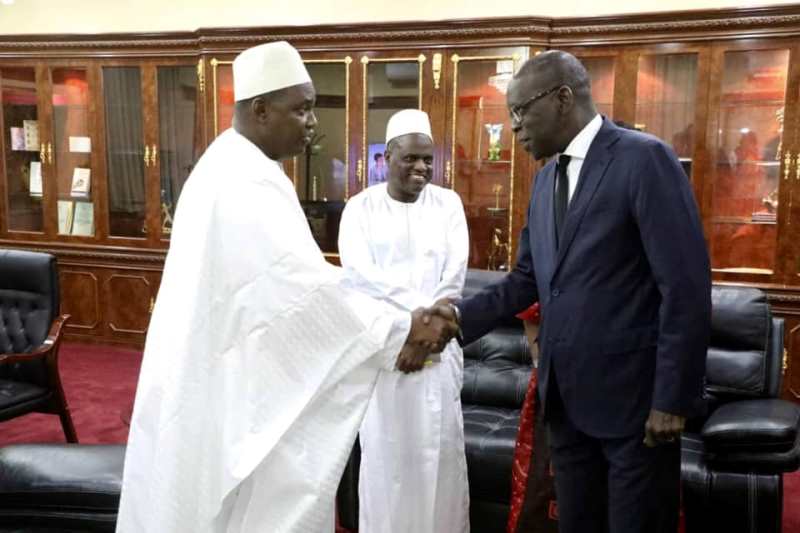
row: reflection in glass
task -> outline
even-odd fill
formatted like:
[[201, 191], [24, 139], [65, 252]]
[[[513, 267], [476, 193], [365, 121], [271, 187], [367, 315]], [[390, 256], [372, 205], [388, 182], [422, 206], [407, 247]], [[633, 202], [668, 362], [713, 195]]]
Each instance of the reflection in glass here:
[[46, 139], [39, 139], [39, 127], [37, 105], [36, 77], [34, 68], [18, 67], [0, 67], [0, 76], [4, 132], [6, 182], [8, 199], [8, 230], [41, 232], [43, 228], [43, 216], [42, 207], [44, 167], [47, 163], [45, 159], [47, 146]]
[[697, 79], [697, 54], [673, 54], [671, 55], [642, 55], [639, 60], [635, 122], [637, 127], [662, 139], [671, 145], [680, 159], [688, 175], [690, 175], [694, 141], [695, 100]]
[[380, 156], [385, 150], [385, 140], [386, 126], [391, 115], [400, 110], [419, 107], [419, 62], [375, 62], [367, 64], [367, 90], [366, 151], [367, 159], [364, 163], [367, 174], [367, 186], [385, 181], [386, 177], [385, 167]]
[[712, 153], [714, 168], [712, 199], [711, 251], [712, 267], [737, 271], [770, 273], [774, 267], [777, 233], [776, 229], [778, 189], [779, 185], [783, 129], [782, 125], [789, 57], [789, 50], [765, 50], [726, 52], [724, 60], [724, 68], [718, 113], [718, 129], [716, 143]]
[[598, 112], [603, 115], [613, 119], [613, 107], [615, 76], [615, 57], [584, 57], [579, 58], [587, 70], [591, 81], [592, 91], [592, 97]]
[[315, 136], [305, 152], [296, 158], [296, 182], [297, 192], [315, 238], [323, 252], [332, 253], [337, 252], [338, 230], [342, 211], [344, 207], [347, 174], [345, 149], [347, 133], [345, 129], [347, 104], [346, 70], [348, 66], [344, 62], [326, 63], [312, 63], [305, 64], [316, 88], [316, 104], [314, 111], [318, 121]]
[[111, 236], [143, 237], [146, 232], [145, 223], [145, 173], [140, 70], [136, 67], [104, 67], [103, 72], [103, 88], [105, 107], [109, 207], [109, 228]]
[[[75, 209], [77, 202], [91, 202], [93, 176], [91, 172], [91, 143], [88, 106], [89, 94], [86, 69], [54, 68], [51, 72], [53, 91], [52, 97], [55, 158], [55, 173], [57, 185], [58, 233], [62, 235], [73, 235]], [[85, 228], [77, 227], [77, 234], [86, 233], [90, 236], [94, 235], [93, 215], [91, 225]], [[79, 206], [78, 213], [89, 213], [89, 208]]]
[[229, 63], [225, 64], [217, 64], [215, 70], [215, 78], [216, 82], [215, 86], [216, 96], [215, 123], [215, 134], [218, 135], [232, 126], [235, 99], [234, 98], [232, 64]]
[[506, 83], [498, 83], [498, 77], [508, 73], [509, 80], [512, 72], [507, 67], [508, 61], [484, 60], [461, 60], [457, 65], [457, 92], [454, 103], [453, 145], [452, 152], [454, 177], [453, 188], [460, 194], [466, 213], [470, 237], [470, 267], [505, 271], [510, 267], [509, 246], [509, 196], [511, 185], [513, 136], [505, 98]]
[[168, 235], [171, 230], [175, 207], [184, 184], [193, 168], [198, 154], [197, 149], [200, 145], [197, 117], [199, 101], [197, 97], [197, 78], [195, 66], [178, 66], [176, 67], [158, 67], [159, 139], [158, 157], [161, 182], [161, 235]]

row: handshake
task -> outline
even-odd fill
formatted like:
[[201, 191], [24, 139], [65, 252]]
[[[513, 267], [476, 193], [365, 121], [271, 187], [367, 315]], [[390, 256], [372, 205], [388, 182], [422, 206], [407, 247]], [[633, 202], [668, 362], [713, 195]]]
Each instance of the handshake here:
[[419, 308], [411, 313], [412, 319], [410, 331], [405, 343], [397, 359], [396, 368], [402, 372], [407, 373], [421, 370], [430, 354], [441, 352], [459, 330], [458, 318], [448, 299], [441, 299], [428, 308]]

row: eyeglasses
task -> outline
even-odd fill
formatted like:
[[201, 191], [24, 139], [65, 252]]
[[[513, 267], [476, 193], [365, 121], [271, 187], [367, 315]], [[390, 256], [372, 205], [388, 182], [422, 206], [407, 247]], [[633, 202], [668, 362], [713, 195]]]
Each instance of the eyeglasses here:
[[538, 100], [552, 93], [561, 88], [563, 84], [551, 88], [538, 93], [531, 97], [521, 104], [510, 108], [511, 119], [517, 122], [521, 122], [524, 115], [528, 107]]

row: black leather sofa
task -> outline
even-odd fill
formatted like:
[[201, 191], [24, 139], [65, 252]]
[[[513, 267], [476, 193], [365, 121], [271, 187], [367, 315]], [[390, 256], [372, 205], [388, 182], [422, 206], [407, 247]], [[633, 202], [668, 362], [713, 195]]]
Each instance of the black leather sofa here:
[[[721, 531], [728, 533], [780, 533], [782, 508], [782, 473], [797, 470], [800, 453], [800, 407], [777, 399], [780, 390], [783, 349], [783, 321], [772, 317], [764, 294], [756, 289], [714, 286], [712, 331], [707, 368], [707, 390], [710, 401], [709, 416], [692, 421], [683, 439], [682, 480], [687, 533]], [[472, 532], [481, 533], [504, 533], [510, 494], [510, 476], [519, 412], [531, 369], [527, 341], [520, 323], [512, 319], [465, 349], [465, 371], [462, 397], [470, 487]], [[19, 445], [0, 449], [0, 532], [112, 531], [121, 478], [123, 447], [117, 446]], [[357, 492], [358, 450], [356, 446], [344, 474], [338, 496], [340, 523], [354, 531], [357, 525]], [[502, 274], [470, 270], [465, 293], [470, 294]]]
[[[687, 533], [718, 531], [729, 533], [781, 533], [783, 473], [797, 470], [800, 459], [800, 407], [780, 399], [783, 350], [783, 320], [772, 317], [764, 292], [757, 289], [716, 285], [712, 289], [712, 330], [707, 366], [708, 415], [690, 422], [682, 441], [682, 487]], [[472, 531], [483, 533], [504, 533], [509, 509], [512, 462], [520, 411], [531, 370], [527, 339], [520, 321], [512, 319], [465, 348], [464, 384], [462, 400], [471, 503], [470, 514]], [[357, 477], [358, 451], [356, 447], [340, 487], [339, 510], [343, 525], [355, 531], [357, 526]], [[464, 294], [468, 296], [487, 284], [502, 277], [502, 273], [472, 270], [468, 274]]]

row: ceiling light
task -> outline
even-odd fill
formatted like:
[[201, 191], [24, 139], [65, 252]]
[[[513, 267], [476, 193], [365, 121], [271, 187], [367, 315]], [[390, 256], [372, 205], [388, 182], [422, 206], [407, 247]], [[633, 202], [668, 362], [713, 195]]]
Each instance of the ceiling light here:
[[11, 5], [13, 4], [15, 0], [0, 0], [0, 4], [1, 3], [5, 5]]

